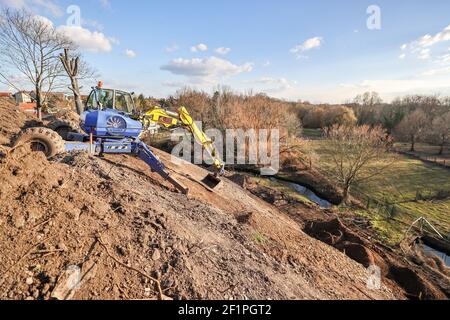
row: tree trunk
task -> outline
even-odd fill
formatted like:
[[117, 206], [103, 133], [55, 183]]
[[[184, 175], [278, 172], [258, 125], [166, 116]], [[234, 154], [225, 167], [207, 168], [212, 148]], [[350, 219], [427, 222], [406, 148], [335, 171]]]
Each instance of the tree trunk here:
[[81, 97], [78, 81], [76, 78], [71, 78], [71, 80], [72, 88], [71, 88], [74, 95], [75, 104], [77, 113], [80, 114], [84, 111], [84, 106]]
[[345, 185], [343, 189], [343, 193], [342, 204], [347, 204], [349, 199], [350, 191], [350, 187], [352, 186], [348, 185]]
[[36, 110], [37, 116], [39, 120], [42, 120], [42, 95], [41, 90], [39, 86], [40, 85], [36, 85], [35, 87], [36, 95]]
[[75, 58], [70, 58], [69, 53], [69, 49], [64, 49], [64, 54], [60, 54], [60, 60], [64, 67], [71, 82], [71, 86], [70, 88], [74, 95], [75, 103], [76, 110], [79, 115], [84, 111], [84, 107], [81, 98], [80, 90], [77, 77], [78, 73], [80, 60], [79, 57]]
[[413, 136], [415, 135], [411, 136], [411, 147], [410, 151], [413, 152], [415, 152], [415, 136]]
[[440, 146], [440, 149], [438, 155], [443, 155], [445, 142], [443, 141]]

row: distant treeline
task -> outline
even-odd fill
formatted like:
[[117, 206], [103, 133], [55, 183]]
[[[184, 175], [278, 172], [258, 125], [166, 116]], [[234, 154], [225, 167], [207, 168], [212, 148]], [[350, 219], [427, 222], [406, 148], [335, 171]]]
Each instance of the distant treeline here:
[[376, 92], [367, 92], [342, 105], [318, 104], [312, 104], [308, 102], [291, 102], [269, 97], [264, 94], [241, 94], [222, 87], [211, 94], [201, 91], [186, 88], [165, 99], [157, 100], [140, 95], [136, 102], [141, 110], [151, 109], [154, 105], [160, 105], [167, 108], [175, 109], [181, 105], [186, 106], [195, 118], [202, 121], [206, 127], [225, 128], [263, 128], [270, 129], [276, 127], [282, 129], [290, 136], [297, 135], [301, 128], [321, 129], [336, 125], [359, 125], [381, 126], [398, 141], [409, 142], [413, 152], [416, 142], [425, 142], [440, 146], [440, 154], [450, 142], [450, 97], [445, 97], [421, 95], [411, 95], [397, 98], [390, 103], [384, 102]]

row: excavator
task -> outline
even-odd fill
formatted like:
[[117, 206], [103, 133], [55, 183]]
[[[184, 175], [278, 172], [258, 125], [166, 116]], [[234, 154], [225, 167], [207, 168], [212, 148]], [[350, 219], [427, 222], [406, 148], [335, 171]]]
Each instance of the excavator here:
[[[88, 115], [95, 111], [113, 111], [131, 120], [135, 120], [141, 123], [141, 127], [135, 129], [140, 131], [139, 135], [151, 126], [156, 124], [168, 129], [178, 128], [180, 127], [189, 131], [194, 137], [196, 142], [203, 146], [213, 161], [214, 173], [206, 176], [202, 181], [207, 187], [214, 189], [221, 182], [220, 177], [224, 175], [225, 171], [225, 166], [212, 140], [197, 126], [185, 107], [180, 107], [177, 113], [175, 112], [156, 107], [144, 114], [138, 113], [136, 109], [133, 96], [135, 94], [119, 90], [103, 88], [103, 83], [99, 82], [97, 86], [93, 88], [86, 102], [86, 111], [81, 115], [82, 125], [78, 127], [72, 123], [65, 121], [58, 121], [49, 124], [49, 128], [58, 133], [66, 141], [80, 141], [79, 133], [86, 132], [86, 120]], [[111, 123], [111, 126], [120, 126], [120, 123]], [[136, 136], [136, 132], [133, 132], [132, 136]], [[66, 146], [71, 144], [66, 142]]]

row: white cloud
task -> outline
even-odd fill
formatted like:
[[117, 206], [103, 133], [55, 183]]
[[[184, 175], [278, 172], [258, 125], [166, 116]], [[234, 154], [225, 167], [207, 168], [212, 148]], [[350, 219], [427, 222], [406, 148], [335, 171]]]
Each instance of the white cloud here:
[[346, 87], [347, 88], [357, 89], [353, 92], [362, 91], [373, 91], [377, 92], [381, 94], [397, 94], [399, 95], [417, 91], [429, 90], [427, 91], [434, 90], [433, 91], [448, 87], [444, 78], [443, 80], [435, 79], [434, 81], [427, 79], [415, 77], [410, 79], [389, 80], [385, 79], [375, 80], [365, 80], [355, 84], [347, 84]]
[[136, 52], [130, 49], [126, 49], [125, 52], [125, 54], [128, 55], [126, 56], [130, 58], [134, 58], [138, 55], [135, 53]]
[[243, 81], [243, 83], [267, 86], [276, 86], [276, 88], [271, 90], [272, 91], [278, 90], [289, 89], [293, 88], [297, 83], [296, 81], [290, 81], [285, 78], [284, 78], [263, 77], [258, 79], [248, 80]]
[[446, 65], [450, 63], [450, 54], [445, 54], [443, 55], [438, 57], [434, 62], [439, 64]]
[[34, 12], [43, 11], [52, 15], [56, 17], [61, 17], [64, 13], [63, 9], [53, 0], [0, 0], [0, 4], [16, 9], [25, 9]]
[[175, 44], [170, 46], [169, 46], [164, 49], [166, 51], [164, 52], [171, 53], [175, 52], [179, 50], [179, 46]]
[[246, 80], [244, 80], [243, 83], [252, 84], [281, 84], [285, 85], [288, 84], [288, 80], [285, 78], [280, 78], [266, 77], [262, 77], [258, 79]]
[[202, 43], [199, 44], [195, 46], [191, 47], [191, 51], [194, 52], [203, 52], [208, 50], [208, 46]]
[[276, 97], [284, 99], [288, 99], [293, 97], [298, 96], [300, 88], [299, 87], [297, 81], [292, 81], [285, 78], [264, 77], [256, 79], [242, 81], [243, 84], [252, 85], [251, 91], [263, 92]]
[[419, 51], [418, 59], [422, 60], [426, 60], [430, 59], [431, 55], [431, 50], [429, 49], [423, 49]]
[[405, 59], [406, 58], [406, 54], [401, 54], [399, 57], [399, 59]]
[[444, 42], [450, 41], [450, 25], [441, 31], [433, 35], [427, 34], [407, 44], [402, 44], [401, 48], [403, 51], [409, 48], [410, 51], [414, 54], [416, 54], [418, 59], [425, 60], [429, 59], [431, 56], [431, 47]]
[[82, 18], [81, 21], [82, 26], [83, 26], [91, 27], [97, 30], [102, 31], [104, 28], [104, 26], [99, 22], [95, 20], [90, 19], [86, 19]]
[[237, 65], [227, 60], [211, 56], [211, 57], [200, 59], [199, 58], [189, 59], [178, 58], [173, 60], [168, 64], [161, 67], [162, 70], [165, 70], [177, 75], [183, 75], [188, 77], [195, 82], [213, 82], [218, 79], [237, 75], [246, 72], [252, 71], [253, 67], [253, 63], [246, 63], [241, 65]]
[[54, 25], [52, 21], [49, 19], [43, 16], [38, 15], [34, 15], [33, 18], [34, 21], [40, 25], [41, 25], [41, 23], [45, 25], [47, 29], [48, 28], [53, 28]]
[[[57, 27], [56, 26], [56, 31], [67, 37], [80, 47], [80, 49], [92, 52], [110, 52], [112, 49], [112, 44], [119, 44], [119, 41], [117, 39], [110, 37], [106, 37], [102, 32], [96, 31], [91, 31], [83, 27], [77, 26], [72, 26], [62, 25]], [[46, 17], [39, 15], [34, 15], [33, 18], [43, 23], [51, 28], [55, 27], [52, 21]]]
[[219, 54], [224, 55], [228, 54], [231, 50], [232, 49], [224, 47], [220, 47], [216, 49], [215, 48], [215, 52]]
[[76, 26], [69, 26], [63, 25], [58, 27], [57, 26], [57, 31], [63, 34], [69, 38], [77, 44], [80, 48], [80, 49], [92, 52], [112, 52], [112, 44], [118, 40], [107, 38], [103, 33], [96, 31], [93, 32], [89, 30], [82, 27]]
[[430, 47], [436, 44], [441, 42], [445, 42], [450, 40], [450, 25], [443, 30], [434, 35], [432, 35], [428, 34], [418, 39], [412, 43], [414, 46], [423, 47]]
[[315, 37], [307, 40], [291, 49], [289, 50], [292, 54], [296, 55], [297, 58], [308, 58], [303, 53], [310, 50], [317, 48], [320, 48], [323, 42], [323, 38], [321, 37]]
[[108, 40], [113, 44], [118, 45], [120, 44], [120, 40], [114, 37], [108, 37]]
[[422, 76], [432, 76], [443, 75], [450, 74], [450, 67], [444, 67], [442, 68], [434, 69], [426, 71], [427, 72], [422, 73]]
[[271, 62], [269, 61], [267, 61], [263, 63], [262, 66], [265, 67], [269, 67], [271, 64]]

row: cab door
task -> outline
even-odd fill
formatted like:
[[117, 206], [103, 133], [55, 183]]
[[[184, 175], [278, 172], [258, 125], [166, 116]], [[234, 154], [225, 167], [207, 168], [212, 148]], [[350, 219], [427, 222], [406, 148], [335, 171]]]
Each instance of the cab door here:
[[130, 93], [120, 91], [116, 91], [115, 100], [115, 108], [116, 110], [124, 113], [129, 115], [133, 114], [134, 110], [135, 110], [134, 106], [134, 102]]

